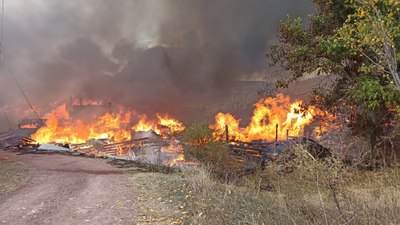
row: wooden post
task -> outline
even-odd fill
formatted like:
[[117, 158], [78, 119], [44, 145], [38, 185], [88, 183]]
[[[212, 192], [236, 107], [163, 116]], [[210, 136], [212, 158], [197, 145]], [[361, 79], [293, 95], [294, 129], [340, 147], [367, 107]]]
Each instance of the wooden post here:
[[225, 130], [226, 142], [229, 142], [229, 129], [228, 125], [225, 125]]
[[286, 141], [288, 141], [289, 137], [289, 129], [287, 129], [286, 132]]
[[278, 130], [279, 126], [280, 125], [276, 124], [276, 142], [278, 142]]

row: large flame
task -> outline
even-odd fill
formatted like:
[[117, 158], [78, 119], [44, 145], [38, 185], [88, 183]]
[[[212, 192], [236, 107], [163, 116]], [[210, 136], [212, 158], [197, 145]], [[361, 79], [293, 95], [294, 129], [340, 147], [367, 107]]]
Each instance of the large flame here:
[[214, 138], [219, 139], [225, 139], [226, 131], [226, 125], [228, 128], [229, 139], [234, 140], [246, 141], [261, 140], [271, 141], [276, 139], [276, 132], [278, 129], [278, 140], [286, 139], [287, 134], [290, 136], [299, 136], [303, 131], [304, 126], [310, 124], [313, 120], [313, 116], [316, 111], [312, 106], [308, 107], [307, 111], [302, 109], [303, 102], [299, 100], [292, 102], [289, 97], [279, 93], [275, 98], [270, 97], [270, 98], [261, 99], [255, 106], [251, 120], [247, 127], [243, 128], [239, 128], [240, 121], [232, 116], [231, 114], [218, 113], [215, 118], [217, 122], [209, 127], [214, 130]]
[[86, 122], [82, 120], [73, 120], [70, 115], [65, 104], [59, 107], [45, 116], [46, 122], [46, 126], [39, 129], [36, 133], [32, 135], [32, 139], [33, 139], [40, 143], [49, 143], [53, 142], [60, 143], [84, 143], [90, 139], [102, 139], [107, 138], [117, 142], [131, 139], [130, 138], [130, 133], [129, 129], [124, 129], [124, 124], [128, 124], [130, 119], [130, 113], [120, 113], [116, 114], [112, 113], [106, 113], [94, 122]]
[[177, 133], [181, 132], [185, 130], [185, 126], [180, 122], [179, 121], [168, 116], [169, 115], [162, 116], [158, 114], [157, 113], [158, 122], [159, 120], [159, 125], [169, 128], [171, 133]]
[[154, 122], [150, 121], [148, 121], [146, 116], [142, 115], [141, 118], [137, 124], [132, 127], [133, 130], [138, 132], [143, 131], [155, 130], [156, 126], [156, 124]]
[[181, 132], [185, 130], [185, 126], [180, 122], [179, 121], [168, 116], [169, 115], [162, 116], [159, 114], [155, 115], [157, 116], [158, 121], [149, 121], [146, 116], [141, 116], [141, 118], [139, 122], [132, 128], [135, 131], [147, 131], [152, 130], [156, 133], [160, 135], [164, 133], [162, 127], [168, 128], [168, 133], [172, 134]]
[[132, 127], [130, 124], [131, 118], [131, 112], [117, 113], [108, 112], [93, 121], [89, 121], [78, 119], [73, 119], [69, 113], [65, 104], [60, 106], [45, 116], [46, 125], [38, 130], [31, 138], [35, 140], [39, 143], [64, 143], [77, 144], [84, 143], [91, 139], [107, 139], [111, 142], [117, 142], [126, 141], [131, 139], [131, 133], [132, 129], [136, 131], [143, 131], [154, 130], [157, 134], [162, 134], [162, 127], [166, 127], [169, 133], [174, 133], [183, 131], [186, 128], [180, 122], [167, 116], [162, 117], [157, 114], [158, 122], [147, 121], [145, 116], [142, 117], [137, 124]]

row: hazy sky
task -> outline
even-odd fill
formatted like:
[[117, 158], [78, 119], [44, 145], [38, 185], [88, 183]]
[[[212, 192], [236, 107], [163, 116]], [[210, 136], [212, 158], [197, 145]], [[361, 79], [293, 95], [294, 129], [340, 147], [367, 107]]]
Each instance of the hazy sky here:
[[232, 81], [256, 74], [264, 75], [267, 68], [265, 55], [268, 43], [274, 40], [278, 23], [285, 18], [287, 14], [304, 17], [312, 11], [312, 2], [307, 0], [130, 0], [5, 0], [4, 59], [0, 65], [0, 98], [5, 108], [26, 107], [26, 103], [17, 89], [8, 72], [7, 65], [11, 67], [33, 104], [40, 109], [52, 103], [63, 101], [70, 96], [81, 96], [94, 99], [103, 99], [130, 106], [148, 112], [164, 109], [171, 111], [199, 97], [228, 94]]

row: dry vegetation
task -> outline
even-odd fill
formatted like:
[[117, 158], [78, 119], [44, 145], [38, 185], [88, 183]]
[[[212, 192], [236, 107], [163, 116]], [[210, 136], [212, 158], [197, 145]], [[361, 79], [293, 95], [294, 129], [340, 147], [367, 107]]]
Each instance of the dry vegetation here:
[[28, 168], [24, 165], [22, 163], [13, 161], [5, 160], [0, 160], [0, 200], [4, 197], [9, 193], [16, 190], [19, 187], [27, 182], [29, 177], [29, 172]]
[[203, 168], [185, 170], [181, 173], [169, 175], [153, 173], [147, 178], [135, 179], [136, 185], [141, 184], [143, 189], [152, 191], [153, 198], [143, 199], [143, 206], [152, 201], [151, 205], [166, 208], [162, 210], [155, 209], [147, 211], [154, 217], [172, 220], [178, 223], [185, 222], [189, 224], [400, 224], [400, 193], [399, 189], [400, 179], [400, 169], [396, 167], [373, 172], [362, 172], [349, 168], [342, 164], [339, 155], [323, 161], [316, 161], [300, 147], [293, 150], [298, 157], [286, 165], [292, 168], [290, 173], [280, 175], [275, 171], [283, 165], [272, 163], [264, 170], [257, 171], [253, 174], [227, 181], [217, 179], [209, 169]]
[[136, 194], [135, 196], [136, 200], [136, 209], [134, 213], [135, 217], [134, 218], [135, 224], [181, 224], [185, 221], [189, 221], [189, 215], [185, 208], [185, 193], [183, 190], [184, 186], [187, 182], [183, 175], [176, 173], [172, 174], [143, 172], [144, 171], [137, 172], [130, 172], [130, 180], [131, 188], [135, 190]]

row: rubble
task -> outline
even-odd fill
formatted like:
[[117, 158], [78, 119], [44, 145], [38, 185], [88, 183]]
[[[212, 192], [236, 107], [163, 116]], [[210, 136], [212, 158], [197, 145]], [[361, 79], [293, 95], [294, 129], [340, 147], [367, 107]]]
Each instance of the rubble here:
[[107, 158], [115, 160], [121, 160], [131, 163], [124, 163], [132, 165], [136, 163], [152, 164], [156, 165], [171, 166], [176, 164], [175, 159], [179, 158], [179, 154], [183, 154], [181, 147], [179, 149], [179, 142], [174, 139], [163, 139], [153, 131], [143, 132], [135, 132], [139, 138], [127, 141], [115, 142], [111, 142], [108, 138], [96, 139], [88, 139], [85, 143], [77, 144], [65, 144], [65, 145], [54, 143], [39, 144], [34, 140], [23, 134], [30, 134], [20, 129], [0, 134], [0, 149], [19, 151], [19, 154], [51, 154], [56, 153], [67, 154], [73, 156], [96, 157]]
[[135, 139], [158, 139], [160, 138], [154, 130], [150, 130], [146, 131], [136, 131], [132, 134], [132, 138]]
[[300, 146], [306, 150], [313, 157], [317, 159], [325, 158], [331, 156], [331, 151], [318, 143], [314, 140], [309, 138], [297, 138], [297, 139], [281, 141], [277, 142], [265, 142], [261, 141], [245, 142], [229, 142], [230, 149], [234, 155], [238, 155], [245, 156], [249, 157], [254, 160], [258, 160], [262, 166], [267, 162], [275, 159], [277, 155], [280, 155], [285, 152], [289, 149], [295, 146]]
[[29, 136], [35, 132], [35, 130], [29, 129], [15, 129], [17, 130], [13, 130], [6, 132], [0, 133], [0, 148], [7, 149], [7, 148], [20, 147], [37, 147], [37, 143], [33, 140]]
[[[17, 130], [0, 134], [0, 147], [4, 149], [18, 150], [22, 154], [31, 153], [50, 154], [54, 152], [74, 156], [96, 157], [107, 158], [123, 162], [115, 163], [120, 167], [124, 168], [139, 163], [168, 166], [181, 165], [188, 163], [183, 154], [183, 149], [181, 143], [177, 140], [171, 137], [167, 139], [152, 130], [146, 131], [132, 131], [131, 136], [132, 140], [115, 142], [112, 138], [93, 138], [79, 144], [70, 144], [62, 145], [55, 143], [48, 143], [40, 145], [29, 137], [32, 132], [28, 133], [29, 129], [17, 129]], [[245, 142], [235, 141], [229, 141], [229, 145], [231, 153], [246, 161], [248, 167], [252, 168], [258, 164], [263, 166], [269, 161], [274, 160], [275, 156], [296, 145], [302, 145], [314, 158], [322, 158], [330, 156], [330, 150], [322, 146], [315, 141], [309, 138], [298, 138], [290, 140], [274, 142], [258, 141]]]
[[43, 144], [38, 147], [38, 150], [45, 151], [72, 151], [68, 148], [63, 147], [53, 144]]

